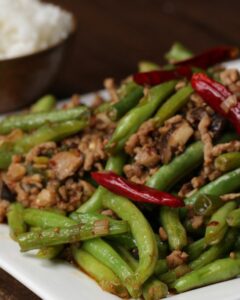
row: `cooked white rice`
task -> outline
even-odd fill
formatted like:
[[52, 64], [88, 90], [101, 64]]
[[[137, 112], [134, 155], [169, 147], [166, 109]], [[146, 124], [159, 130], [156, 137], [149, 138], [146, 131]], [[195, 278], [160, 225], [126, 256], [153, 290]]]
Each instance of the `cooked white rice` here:
[[66, 37], [71, 32], [73, 25], [73, 19], [71, 14], [54, 5], [43, 3], [38, 0], [0, 0], [0, 59], [11, 58], [21, 56], [39, 51], [47, 48], [57, 43]]

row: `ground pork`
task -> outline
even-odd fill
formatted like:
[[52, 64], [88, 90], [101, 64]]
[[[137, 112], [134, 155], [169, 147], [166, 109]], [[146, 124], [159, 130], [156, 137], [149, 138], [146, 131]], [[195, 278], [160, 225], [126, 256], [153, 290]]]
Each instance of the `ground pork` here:
[[63, 180], [75, 174], [75, 173], [79, 168], [83, 162], [83, 157], [80, 152], [74, 151], [64, 151], [56, 154], [52, 157], [50, 161], [50, 165], [54, 171], [56, 175], [56, 176], [59, 180]]
[[111, 98], [111, 102], [114, 103], [119, 101], [118, 95], [117, 92], [115, 83], [113, 78], [108, 78], [104, 80], [104, 86], [108, 92]]
[[145, 145], [141, 148], [136, 148], [135, 151], [136, 155], [135, 156], [135, 160], [139, 163], [137, 164], [141, 165], [145, 167], [149, 167], [150, 168], [155, 166], [160, 162], [161, 158], [157, 151], [158, 150], [153, 147], [149, 147], [146, 145]]
[[35, 174], [31, 176], [27, 176], [19, 182], [15, 183], [14, 187], [12, 187], [12, 192], [16, 194], [16, 200], [23, 204], [25, 207], [46, 208], [51, 207], [55, 207], [69, 212], [74, 210], [80, 206], [84, 202], [92, 195], [95, 189], [91, 184], [81, 179], [75, 180], [73, 178], [69, 178], [64, 181], [60, 181], [56, 179], [51, 179], [47, 181], [38, 174]]
[[47, 207], [57, 207], [66, 211], [73, 211], [89, 198], [93, 193], [95, 189], [91, 184], [81, 178], [91, 170], [102, 170], [108, 157], [104, 150], [104, 146], [107, 142], [116, 125], [102, 114], [100, 114], [91, 118], [90, 126], [80, 133], [74, 136], [65, 139], [58, 143], [52, 142], [42, 144], [33, 148], [24, 156], [15, 156], [7, 172], [3, 176], [4, 182], [10, 190], [16, 197], [17, 201], [21, 202], [26, 207], [36, 207], [40, 208]]
[[149, 175], [148, 169], [147, 171], [143, 166], [142, 166], [136, 163], [132, 163], [124, 166], [123, 170], [127, 178], [132, 181], [136, 183], [143, 184], [145, 183]]
[[219, 74], [219, 77], [223, 84], [226, 85], [229, 90], [234, 93], [238, 94], [240, 91], [240, 75], [238, 70], [236, 69], [224, 69], [226, 70], [222, 70]]
[[7, 200], [1, 199], [0, 200], [0, 223], [3, 223], [6, 217], [7, 211], [10, 204]]
[[197, 216], [195, 215], [190, 219], [191, 223], [193, 229], [197, 229], [201, 227], [202, 226], [204, 221], [203, 216]]
[[220, 196], [221, 200], [226, 201], [230, 201], [240, 199], [240, 193], [229, 193], [231, 194], [227, 194]]
[[52, 154], [56, 153], [57, 144], [54, 142], [48, 142], [41, 144], [32, 148], [27, 154], [25, 158], [27, 162], [31, 162], [34, 161], [35, 158], [41, 155], [42, 156], [47, 156], [47, 157], [52, 155]]
[[175, 250], [172, 252], [166, 258], [169, 269], [173, 269], [177, 267], [186, 263], [188, 258], [188, 254], [185, 252], [179, 250]]
[[203, 143], [204, 147], [204, 166], [208, 166], [212, 161], [212, 147], [213, 149], [212, 142], [212, 138], [211, 133], [208, 129], [211, 123], [211, 119], [206, 113], [201, 120], [198, 126], [198, 128], [200, 133], [201, 139]]
[[166, 232], [163, 227], [160, 227], [159, 230], [159, 235], [161, 240], [163, 241], [167, 241], [168, 240], [168, 236]]
[[158, 147], [160, 153], [161, 161], [165, 164], [169, 163], [174, 155], [177, 155], [183, 152], [186, 144], [194, 132], [192, 128], [187, 121], [183, 119], [180, 115], [176, 115], [165, 122], [164, 126], [159, 129], [160, 134], [161, 134], [159, 142]]
[[7, 174], [7, 175], [9, 178], [9, 180], [16, 181], [18, 181], [22, 179], [26, 173], [26, 169], [22, 164], [18, 163], [12, 163], [8, 169]]
[[186, 80], [182, 80], [178, 81], [178, 82], [175, 87], [176, 92], [177, 91], [186, 86], [187, 83]]
[[[230, 142], [222, 144], [219, 144], [215, 146], [209, 146], [209, 154], [207, 162], [208, 162], [208, 165], [205, 164], [203, 169], [200, 172], [199, 176], [193, 177], [190, 182], [186, 183], [183, 184], [178, 193], [179, 197], [184, 197], [188, 196], [193, 193], [196, 189], [198, 189], [209, 181], [213, 181], [214, 180], [222, 175], [221, 171], [215, 169], [215, 167], [214, 162], [215, 158], [224, 153], [231, 152], [236, 152], [240, 151], [240, 141], [235, 140]], [[226, 195], [226, 201], [231, 199], [231, 197], [235, 197]]]
[[100, 105], [104, 103], [104, 99], [98, 94], [96, 94], [91, 105], [91, 108], [95, 109], [99, 107]]
[[[167, 164], [177, 155], [181, 154], [185, 149], [187, 143], [191, 140], [203, 140], [205, 147], [205, 169], [201, 177], [193, 179], [193, 184], [194, 188], [199, 187], [206, 181], [205, 176], [206, 172], [212, 178], [219, 175], [211, 169], [212, 153], [212, 139], [219, 136], [224, 127], [225, 123], [224, 119], [214, 113], [214, 112], [197, 93], [193, 93], [190, 97], [188, 102], [179, 112], [179, 114], [174, 116], [169, 119], [159, 128], [152, 118], [141, 125], [138, 131], [129, 138], [125, 146], [125, 150], [131, 157], [131, 163], [125, 166], [124, 171], [127, 178], [136, 182], [146, 183], [149, 176], [154, 173], [161, 164]], [[181, 83], [180, 87], [185, 83]], [[190, 191], [188, 184], [188, 192]]]
[[104, 145], [105, 145], [104, 141], [104, 137], [97, 133], [95, 134], [88, 134], [84, 135], [79, 143], [78, 149], [83, 156], [83, 170], [86, 171], [90, 171], [93, 167], [95, 162], [106, 160], [107, 156], [107, 155], [104, 150]]
[[193, 130], [187, 121], [180, 115], [176, 115], [166, 121], [162, 127], [158, 128], [153, 120], [151, 119], [142, 124], [138, 131], [130, 137], [125, 146], [125, 150], [133, 159], [132, 163], [124, 167], [124, 171], [127, 178], [135, 182], [141, 183], [145, 183], [150, 174], [153, 174], [161, 163], [166, 164], [176, 155], [184, 151], [186, 144], [193, 134]]
[[71, 109], [79, 106], [80, 104], [80, 95], [76, 94], [74, 94], [70, 99], [70, 100], [63, 104], [62, 108], [65, 109]]
[[205, 184], [206, 181], [208, 176], [212, 171], [212, 166], [211, 166], [213, 158], [212, 153], [212, 147], [213, 149], [212, 141], [212, 137], [211, 133], [208, 129], [211, 123], [211, 119], [209, 115], [205, 112], [204, 112], [198, 126], [199, 134], [204, 146], [203, 153], [204, 151], [204, 164], [203, 169], [200, 173], [200, 175], [195, 177], [191, 179], [191, 183], [193, 188], [198, 188]]
[[227, 86], [237, 82], [239, 79], [239, 73], [237, 69], [227, 69], [223, 71], [219, 74], [221, 80], [224, 85], [228, 85]]
[[130, 137], [126, 143], [125, 147], [125, 151], [130, 155], [134, 155], [135, 153], [135, 148], [139, 146], [143, 146], [147, 144], [152, 146], [154, 145], [154, 141], [152, 136], [151, 135], [155, 133], [156, 129], [156, 126], [153, 120], [150, 119], [142, 124], [137, 132]]
[[223, 153], [230, 152], [239, 152], [240, 150], [240, 141], [235, 140], [230, 142], [222, 144], [219, 144], [213, 147], [212, 152], [212, 154], [215, 158]]

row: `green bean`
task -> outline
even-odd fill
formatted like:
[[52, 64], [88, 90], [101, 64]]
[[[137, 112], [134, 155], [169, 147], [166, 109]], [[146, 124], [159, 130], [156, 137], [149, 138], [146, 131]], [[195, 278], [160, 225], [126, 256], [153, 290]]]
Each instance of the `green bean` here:
[[[200, 165], [203, 159], [203, 145], [200, 141], [192, 144], [180, 155], [176, 157], [167, 165], [161, 166], [157, 172], [155, 172], [153, 176], [151, 176], [147, 182], [147, 185], [154, 188], [164, 191], [170, 190], [176, 183], [189, 174]], [[231, 133], [227, 133], [220, 138], [217, 143], [222, 143], [230, 141], [236, 139], [236, 135]]]
[[[42, 229], [45, 229], [53, 227], [68, 227], [77, 224], [77, 223], [62, 214], [63, 213], [58, 210], [54, 209], [43, 210], [31, 208], [28, 208], [24, 210], [23, 216], [24, 220], [28, 225], [32, 226], [34, 226], [30, 228], [36, 228], [38, 229], [33, 231], [41, 232]], [[38, 258], [47, 259], [52, 259], [56, 257], [63, 249], [63, 245], [56, 245], [54, 246], [48, 247], [44, 247], [38, 251], [37, 256]]]
[[131, 82], [127, 82], [129, 83], [125, 84], [126, 88], [126, 94], [122, 97], [120, 99], [117, 103], [112, 104], [108, 110], [108, 114], [111, 119], [111, 120], [115, 121], [120, 119], [126, 113], [131, 109], [136, 106], [143, 95], [143, 87], [136, 84], [137, 83]]
[[217, 140], [217, 142], [218, 144], [227, 143], [231, 141], [238, 140], [240, 140], [240, 137], [236, 132], [232, 131], [231, 132], [227, 132]]
[[94, 110], [95, 115], [99, 113], [105, 113], [114, 121], [118, 120], [120, 118], [132, 108], [137, 105], [139, 101], [143, 95], [143, 88], [132, 81], [127, 81], [122, 84], [119, 89], [118, 92], [119, 101], [115, 103], [109, 102], [105, 102], [103, 103]]
[[12, 158], [14, 154], [14, 152], [12, 150], [2, 149], [2, 146], [0, 149], [0, 170], [6, 170], [9, 166], [11, 164]]
[[[130, 250], [116, 243], [116, 240], [113, 244], [114, 246], [118, 251], [118, 252], [122, 257], [134, 271], [137, 269], [139, 261], [134, 258], [128, 250]], [[158, 259], [155, 266], [154, 273], [155, 275], [159, 275], [168, 271], [168, 265], [166, 259]], [[114, 240], [114, 235], [112, 240]]]
[[188, 101], [189, 100], [189, 96], [192, 94], [193, 90], [191, 86], [188, 86], [184, 87], [179, 90], [166, 101], [159, 109], [153, 119], [156, 123], [158, 126], [162, 126], [164, 122], [165, 121], [176, 114]]
[[126, 248], [122, 246], [118, 245], [114, 243], [113, 245], [115, 249], [116, 249], [119, 254], [124, 260], [131, 268], [134, 272], [137, 268], [139, 263], [138, 260], [136, 260]]
[[179, 42], [175, 42], [170, 49], [165, 55], [165, 59], [170, 63], [179, 61], [184, 60], [190, 58], [193, 54], [192, 52], [180, 43]]
[[138, 64], [138, 71], [141, 72], [148, 72], [158, 70], [160, 69], [160, 66], [157, 64], [153, 62], [149, 61], [140, 61]]
[[154, 274], [157, 276], [161, 274], [166, 273], [168, 271], [168, 267], [167, 260], [165, 259], [159, 259], [156, 264]]
[[39, 227], [45, 229], [53, 227], [69, 227], [77, 224], [79, 223], [65, 216], [52, 212], [42, 210], [33, 208], [28, 208], [24, 210], [23, 217], [24, 221], [29, 225], [35, 227]]
[[219, 196], [209, 195], [204, 194], [200, 194], [193, 206], [194, 211], [196, 215], [204, 216], [206, 217], [210, 217], [217, 209], [221, 207], [224, 203], [220, 198]]
[[186, 247], [186, 251], [188, 255], [188, 260], [190, 261], [194, 260], [199, 257], [204, 250], [205, 250], [206, 246], [204, 238], [202, 238], [192, 243]]
[[49, 212], [55, 213], [63, 216], [66, 216], [66, 211], [63, 210], [56, 207], [47, 207], [49, 208], [45, 208], [42, 210]]
[[227, 172], [235, 169], [240, 167], [240, 152], [233, 152], [229, 153], [226, 153], [222, 154], [215, 159], [214, 164], [216, 169], [221, 171], [223, 172]]
[[129, 250], [130, 250], [137, 247], [137, 245], [136, 241], [133, 237], [131, 233], [125, 233], [123, 234], [117, 235], [106, 237], [108, 240], [113, 242], [117, 244], [119, 244], [123, 246]]
[[238, 235], [235, 242], [234, 247], [234, 251], [238, 251], [239, 253], [240, 249], [240, 235]]
[[77, 133], [81, 130], [86, 127], [88, 123], [85, 121], [72, 120], [74, 121], [69, 121], [62, 123], [51, 124], [47, 124], [39, 128], [35, 131], [29, 135], [25, 135], [21, 140], [19, 140], [12, 144], [5, 144], [0, 147], [0, 169], [7, 169], [11, 162], [13, 154], [23, 154], [27, 152], [35, 146], [48, 141], [58, 141], [66, 137]]
[[82, 269], [93, 278], [95, 279], [102, 288], [104, 290], [111, 293], [116, 295], [122, 298], [126, 298], [128, 297], [128, 293], [126, 289], [122, 284], [118, 277], [104, 264], [103, 264], [97, 259], [87, 252], [81, 249], [77, 249], [76, 247], [72, 247], [72, 252], [74, 259], [81, 269]]
[[38, 249], [47, 246], [51, 246], [77, 242], [83, 240], [92, 239], [96, 237], [123, 233], [128, 231], [129, 229], [127, 222], [123, 221], [112, 221], [107, 223], [103, 229], [102, 224], [96, 223], [92, 224], [80, 224], [62, 228], [60, 227], [56, 227], [43, 230], [39, 232], [31, 232], [20, 234], [17, 239], [22, 251], [26, 251], [34, 249]]
[[55, 108], [56, 104], [56, 98], [52, 95], [46, 95], [39, 99], [36, 103], [32, 105], [31, 110], [32, 113], [37, 113], [48, 112]]
[[0, 123], [0, 134], [6, 134], [12, 131], [13, 129], [18, 128], [22, 129], [24, 131], [30, 131], [38, 128], [48, 123], [57, 123], [69, 121], [86, 118], [89, 114], [88, 108], [84, 106], [80, 106], [75, 108], [64, 110], [57, 110], [50, 112], [36, 113], [32, 113], [25, 115], [17, 115], [5, 118]]
[[69, 217], [77, 223], [91, 223], [91, 224], [95, 222], [95, 221], [104, 220], [106, 219], [110, 221], [114, 221], [113, 219], [109, 217], [99, 213], [85, 213], [73, 212]]
[[198, 269], [212, 262], [217, 259], [221, 258], [224, 255], [230, 252], [237, 236], [237, 232], [234, 230], [229, 230], [226, 234], [222, 241], [221, 241], [217, 244], [212, 246], [207, 250], [201, 254], [198, 258], [192, 261], [189, 265], [191, 269]]
[[62, 251], [64, 249], [64, 245], [57, 245], [49, 247], [44, 247], [40, 249], [36, 255], [37, 258], [46, 259], [53, 259], [57, 257]]
[[112, 103], [108, 101], [103, 103], [102, 104], [96, 107], [96, 109], [94, 109], [94, 114], [97, 115], [99, 113], [104, 113], [108, 111], [110, 108], [111, 110]]
[[228, 214], [227, 217], [227, 224], [232, 227], [236, 227], [240, 228], [240, 208], [236, 209], [235, 209]]
[[[99, 211], [102, 207], [102, 200], [105, 195], [107, 191], [106, 189], [100, 186], [99, 186], [92, 196], [82, 205], [77, 209], [77, 212], [86, 213]], [[107, 171], [112, 171], [118, 174], [119, 175], [121, 175], [126, 159], [126, 156], [120, 153], [119, 154], [115, 156], [111, 156], [108, 160], [105, 169]]]
[[92, 255], [101, 262], [108, 267], [119, 277], [121, 281], [127, 288], [129, 292], [132, 297], [136, 297], [140, 296], [140, 286], [135, 283], [133, 276], [134, 275], [132, 269], [128, 265], [110, 245], [101, 239], [93, 239], [83, 243], [83, 249]]
[[42, 228], [40, 227], [30, 227], [29, 230], [31, 232], [38, 232], [42, 231]]
[[160, 275], [159, 278], [160, 280], [169, 285], [175, 281], [180, 277], [181, 277], [186, 274], [190, 272], [191, 270], [189, 266], [185, 264], [182, 264], [174, 269], [170, 270], [169, 271], [165, 273]]
[[[137, 247], [137, 245], [136, 241], [133, 237], [131, 233], [124, 233], [126, 234], [117, 235], [106, 237], [107, 240], [112, 241], [117, 244], [119, 244], [123, 246], [127, 249], [130, 250]], [[168, 252], [168, 245], [167, 243], [162, 241], [159, 236], [158, 234], [154, 234], [155, 238], [157, 243], [158, 253], [159, 258], [165, 258]]]
[[237, 203], [233, 202], [228, 202], [223, 206], [216, 211], [212, 216], [208, 224], [207, 225], [205, 236], [205, 243], [208, 245], [213, 245], [219, 243], [223, 238], [228, 228], [227, 222], [226, 219], [229, 213], [234, 210], [237, 206]]
[[137, 106], [132, 109], [120, 120], [116, 129], [114, 132], [112, 137], [105, 148], [111, 152], [115, 152], [119, 151], [124, 148], [125, 143], [131, 135], [137, 131], [141, 124], [149, 118], [155, 112], [158, 107], [173, 91], [177, 81], [169, 81], [169, 82], [158, 85], [150, 89], [147, 96], [143, 97]]
[[172, 287], [179, 293], [195, 288], [226, 280], [233, 278], [240, 274], [240, 259], [223, 258], [225, 259], [220, 259], [213, 262], [197, 270], [195, 270], [188, 274], [182, 277], [175, 281]]
[[158, 300], [166, 297], [168, 293], [168, 288], [166, 284], [158, 280], [157, 278], [152, 277], [148, 279], [148, 281], [144, 284], [143, 289], [143, 296], [144, 300]]
[[205, 225], [204, 223], [200, 224], [200, 226], [195, 227], [194, 228], [192, 219], [188, 218], [186, 218], [182, 223], [187, 233], [195, 237], [199, 238], [204, 236], [205, 232]]
[[26, 232], [27, 228], [23, 218], [23, 214], [24, 210], [23, 206], [19, 203], [16, 202], [11, 204], [8, 210], [7, 216], [8, 224], [10, 228], [10, 234], [13, 239], [17, 239], [18, 235], [23, 233]]
[[174, 208], [165, 207], [161, 207], [160, 212], [160, 220], [162, 225], [168, 236], [168, 242], [171, 250], [180, 250], [185, 246], [187, 245], [187, 237], [185, 229], [181, 223], [179, 217], [178, 209]]
[[234, 191], [240, 188], [240, 168], [237, 169], [223, 175], [215, 180], [209, 183], [200, 189], [191, 196], [190, 197], [185, 199], [185, 204], [188, 205], [194, 205], [195, 201], [196, 201], [200, 194], [206, 194], [218, 196], [233, 192]]
[[167, 242], [162, 241], [160, 238], [159, 234], [154, 234], [157, 244], [158, 250], [158, 257], [161, 258], [165, 258], [169, 249], [168, 250], [168, 246]]
[[82, 205], [77, 209], [77, 212], [81, 212], [83, 213], [100, 211], [102, 207], [102, 200], [106, 193], [107, 192], [106, 189], [101, 186], [99, 186], [95, 191], [91, 197]]
[[58, 141], [64, 139], [64, 138], [77, 133], [87, 126], [88, 122], [84, 121], [72, 120], [74, 121], [69, 121], [61, 123], [49, 124], [47, 124], [39, 128], [35, 131], [29, 135], [25, 135], [22, 139], [16, 142], [14, 146], [14, 152], [22, 154], [27, 152], [32, 148], [35, 146], [48, 141]]
[[127, 199], [113, 194], [109, 192], [109, 193], [103, 200], [103, 205], [108, 208], [112, 209], [120, 218], [128, 222], [130, 226], [132, 234], [135, 239], [137, 243], [138, 250], [139, 256], [139, 264], [135, 274], [136, 279], [140, 286], [142, 284], [153, 274], [158, 255], [158, 252], [156, 240], [151, 227], [139, 209], [131, 202]]
[[192, 170], [198, 167], [202, 161], [203, 157], [203, 146], [202, 142], [196, 142], [187, 148], [184, 153], [176, 157], [167, 165], [160, 167], [158, 171], [152, 176], [150, 178], [147, 182], [148, 186], [156, 188], [163, 191], [168, 191], [175, 183], [188, 174], [192, 172]]

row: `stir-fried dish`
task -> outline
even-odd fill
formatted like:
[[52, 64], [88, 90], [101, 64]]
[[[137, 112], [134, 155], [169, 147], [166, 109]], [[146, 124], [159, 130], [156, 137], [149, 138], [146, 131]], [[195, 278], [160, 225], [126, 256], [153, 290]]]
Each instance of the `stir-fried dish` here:
[[118, 85], [111, 77], [103, 82], [111, 100], [107, 102], [98, 94], [90, 107], [80, 104], [80, 97], [75, 95], [67, 102], [56, 108], [56, 99], [50, 95], [42, 98], [26, 111], [4, 118], [0, 123], [0, 221], [9, 223], [11, 237], [19, 244], [21, 251], [37, 250], [36, 256], [45, 259], [62, 258], [77, 266], [95, 280], [105, 290], [123, 298], [141, 298], [148, 300], [165, 298], [169, 293], [178, 293], [236, 277], [240, 274], [240, 83], [240, 72], [235, 69], [226, 69], [220, 63], [237, 57], [238, 49], [234, 47], [220, 46], [196, 55], [177, 42], [165, 56], [168, 63], [162, 66], [146, 61], [140, 62], [138, 72], [126, 78]]

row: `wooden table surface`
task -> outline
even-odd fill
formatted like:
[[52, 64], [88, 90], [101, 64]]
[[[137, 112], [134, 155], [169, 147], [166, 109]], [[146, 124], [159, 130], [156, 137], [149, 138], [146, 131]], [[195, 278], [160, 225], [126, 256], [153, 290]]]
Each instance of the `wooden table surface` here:
[[[220, 44], [240, 44], [240, 20], [239, 16], [240, 6], [240, 0], [217, 1], [167, 0], [123, 0], [119, 1], [109, 0], [50, 0], [62, 5], [75, 13], [78, 19], [78, 30], [64, 67], [59, 75], [59, 78], [53, 89], [60, 97], [67, 96], [73, 93], [83, 93], [92, 91], [102, 88], [102, 82], [104, 77], [113, 76], [118, 80], [136, 70], [136, 64], [141, 59], [148, 59], [158, 62], [162, 62], [162, 56], [174, 41], [181, 41], [197, 53], [205, 48]], [[40, 299], [0, 269], [0, 299], [19, 300], [35, 300]]]

